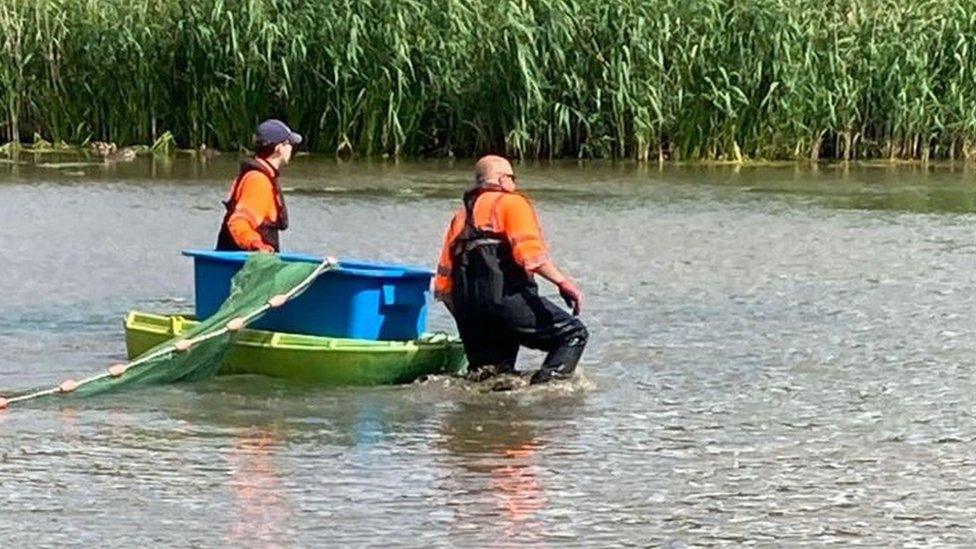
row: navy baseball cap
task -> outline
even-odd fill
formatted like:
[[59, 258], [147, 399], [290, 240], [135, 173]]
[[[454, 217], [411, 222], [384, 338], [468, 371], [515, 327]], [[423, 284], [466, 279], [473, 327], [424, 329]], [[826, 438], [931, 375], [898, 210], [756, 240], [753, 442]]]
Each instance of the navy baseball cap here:
[[269, 119], [260, 123], [255, 133], [254, 137], [257, 144], [261, 146], [272, 145], [288, 142], [294, 145], [299, 145], [302, 141], [302, 135], [292, 131], [286, 124], [279, 120], [275, 119]]

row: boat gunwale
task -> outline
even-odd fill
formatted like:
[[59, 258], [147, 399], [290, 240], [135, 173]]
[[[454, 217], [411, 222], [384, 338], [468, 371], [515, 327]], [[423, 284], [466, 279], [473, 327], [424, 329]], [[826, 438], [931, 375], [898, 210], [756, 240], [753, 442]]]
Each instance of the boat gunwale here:
[[[255, 349], [344, 353], [407, 353], [441, 349], [446, 346], [462, 346], [459, 338], [440, 332], [427, 333], [415, 340], [399, 341], [377, 341], [294, 334], [245, 328], [241, 330], [234, 344]], [[178, 314], [165, 314], [147, 313], [133, 310], [126, 314], [124, 325], [126, 331], [136, 331], [160, 335], [168, 338], [180, 336], [186, 327], [191, 327], [200, 321]]]

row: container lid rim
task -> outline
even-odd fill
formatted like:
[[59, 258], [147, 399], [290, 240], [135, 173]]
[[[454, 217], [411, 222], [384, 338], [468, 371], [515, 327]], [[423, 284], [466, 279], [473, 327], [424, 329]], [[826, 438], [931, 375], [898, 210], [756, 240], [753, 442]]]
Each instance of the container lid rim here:
[[[434, 274], [432, 270], [421, 267], [351, 260], [339, 260], [339, 270], [331, 272], [341, 274], [345, 273], [362, 276], [381, 278], [421, 278], [428, 279]], [[200, 258], [229, 263], [242, 263], [252, 252], [234, 251], [234, 252], [197, 249], [185, 249], [180, 252], [187, 257]], [[311, 254], [297, 253], [282, 253], [278, 256], [286, 261], [295, 261], [313, 263], [320, 263], [323, 258]]]

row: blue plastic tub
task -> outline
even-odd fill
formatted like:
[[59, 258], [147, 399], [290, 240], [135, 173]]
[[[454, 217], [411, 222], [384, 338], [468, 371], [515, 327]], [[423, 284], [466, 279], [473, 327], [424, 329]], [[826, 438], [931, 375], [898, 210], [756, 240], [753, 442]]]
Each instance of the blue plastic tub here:
[[[279, 309], [271, 311], [252, 326], [258, 329], [290, 333], [373, 340], [408, 340], [418, 338], [426, 329], [427, 307], [432, 271], [395, 265], [340, 261], [339, 268], [323, 274], [302, 294]], [[195, 310], [198, 318], [203, 319], [215, 313], [229, 294], [231, 279], [242, 267], [250, 253], [244, 252], [221, 252], [205, 250], [184, 250], [183, 254], [194, 258]], [[323, 259], [308, 254], [278, 254], [282, 260], [320, 263]]]

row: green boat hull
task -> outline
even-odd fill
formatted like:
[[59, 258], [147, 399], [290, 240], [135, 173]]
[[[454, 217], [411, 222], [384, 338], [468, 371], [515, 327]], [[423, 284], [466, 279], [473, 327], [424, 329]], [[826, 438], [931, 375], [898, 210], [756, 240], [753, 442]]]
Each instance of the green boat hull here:
[[[466, 362], [462, 345], [458, 339], [439, 334], [405, 342], [356, 340], [250, 330], [244, 329], [236, 336], [232, 347], [220, 367], [219, 374], [256, 374], [296, 380], [329, 386], [398, 384], [411, 382], [422, 376], [437, 374], [458, 374], [465, 368]], [[196, 324], [191, 318], [174, 315], [158, 315], [132, 311], [126, 316], [125, 323], [127, 353], [130, 359], [171, 338], [182, 334], [184, 330]]]

